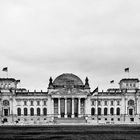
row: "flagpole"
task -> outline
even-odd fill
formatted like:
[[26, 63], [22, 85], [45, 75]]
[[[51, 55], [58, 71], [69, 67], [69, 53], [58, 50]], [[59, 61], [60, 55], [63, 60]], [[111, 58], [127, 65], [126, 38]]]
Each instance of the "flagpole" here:
[[97, 123], [99, 123], [98, 116], [98, 93], [97, 96]]
[[130, 78], [129, 72], [129, 68], [130, 67], [124, 69], [124, 71], [128, 73], [128, 78]]
[[125, 71], [127, 72], [127, 77], [130, 78], [129, 71]]
[[97, 123], [99, 123], [98, 116], [98, 97], [99, 93], [98, 90], [98, 86], [97, 88]]
[[114, 80], [110, 81], [110, 82], [112, 90], [114, 86], [113, 87], [114, 83]]
[[6, 76], [8, 79], [8, 67], [5, 67], [1, 70], [4, 72], [6, 72]]

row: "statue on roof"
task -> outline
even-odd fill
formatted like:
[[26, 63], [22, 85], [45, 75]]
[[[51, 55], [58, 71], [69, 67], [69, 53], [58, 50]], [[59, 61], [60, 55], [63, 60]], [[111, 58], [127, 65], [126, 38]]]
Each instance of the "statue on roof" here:
[[87, 76], [85, 80], [85, 89], [90, 89], [89, 85], [89, 81]]
[[50, 77], [49, 82], [49, 87], [47, 88], [52, 89], [53, 87], [53, 81], [52, 77]]

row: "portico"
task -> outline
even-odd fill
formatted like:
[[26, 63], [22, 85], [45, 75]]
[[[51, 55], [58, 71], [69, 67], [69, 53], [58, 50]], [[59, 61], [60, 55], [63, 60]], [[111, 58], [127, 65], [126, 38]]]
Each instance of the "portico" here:
[[75, 118], [83, 116], [85, 113], [85, 98], [81, 98], [73, 97], [72, 98], [68, 97], [66, 98], [62, 97], [62, 98], [60, 97], [58, 98], [53, 98], [54, 114], [54, 115], [59, 117], [60, 118]]
[[86, 109], [86, 101], [87, 97], [90, 93], [90, 89], [88, 81], [88, 78], [85, 79], [85, 84], [83, 84], [82, 80], [74, 74], [67, 73], [59, 76], [53, 81], [51, 77], [49, 81], [49, 84], [48, 93], [50, 96], [52, 102], [53, 110], [51, 113], [53, 114], [55, 118], [60, 118], [68, 120], [71, 118], [79, 119], [80, 118], [84, 117], [86, 113], [85, 111]]

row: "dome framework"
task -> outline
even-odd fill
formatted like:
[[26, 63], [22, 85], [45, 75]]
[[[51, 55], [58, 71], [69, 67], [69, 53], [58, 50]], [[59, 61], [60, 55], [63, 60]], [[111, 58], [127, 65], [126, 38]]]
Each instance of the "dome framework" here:
[[78, 86], [83, 86], [84, 85], [81, 79], [77, 76], [71, 73], [65, 73], [59, 76], [53, 81], [53, 85], [56, 86], [65, 86], [69, 85]]

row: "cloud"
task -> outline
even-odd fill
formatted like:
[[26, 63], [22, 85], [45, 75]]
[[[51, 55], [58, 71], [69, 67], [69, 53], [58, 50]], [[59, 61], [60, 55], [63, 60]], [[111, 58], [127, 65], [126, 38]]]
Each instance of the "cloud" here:
[[140, 40], [139, 42], [140, 34], [140, 21], [139, 17], [140, 13], [139, 5], [140, 1], [120, 0], [115, 1], [109, 0], [106, 1], [102, 0], [96, 1], [90, 0], [86, 1], [82, 0], [74, 0], [68, 1], [62, 0], [58, 1], [54, 0], [50, 1], [42, 0], [41, 1], [35, 0], [27, 1], [29, 0], [0, 1], [0, 36], [1, 40], [0, 45], [0, 62], [2, 67], [6, 65], [10, 67], [12, 73], [11, 76], [16, 76], [21, 77], [21, 82], [23, 78], [24, 84], [28, 88], [33, 89], [33, 87], [42, 88], [48, 81], [49, 76], [55, 77], [60, 74], [66, 72], [72, 72], [78, 74], [83, 80], [87, 75], [91, 80], [91, 84], [94, 86], [99, 85], [104, 88], [108, 86], [105, 82], [115, 77], [118, 81], [122, 76], [121, 71], [126, 67], [130, 66], [135, 76], [140, 76], [138, 73], [140, 61], [139, 63]]

